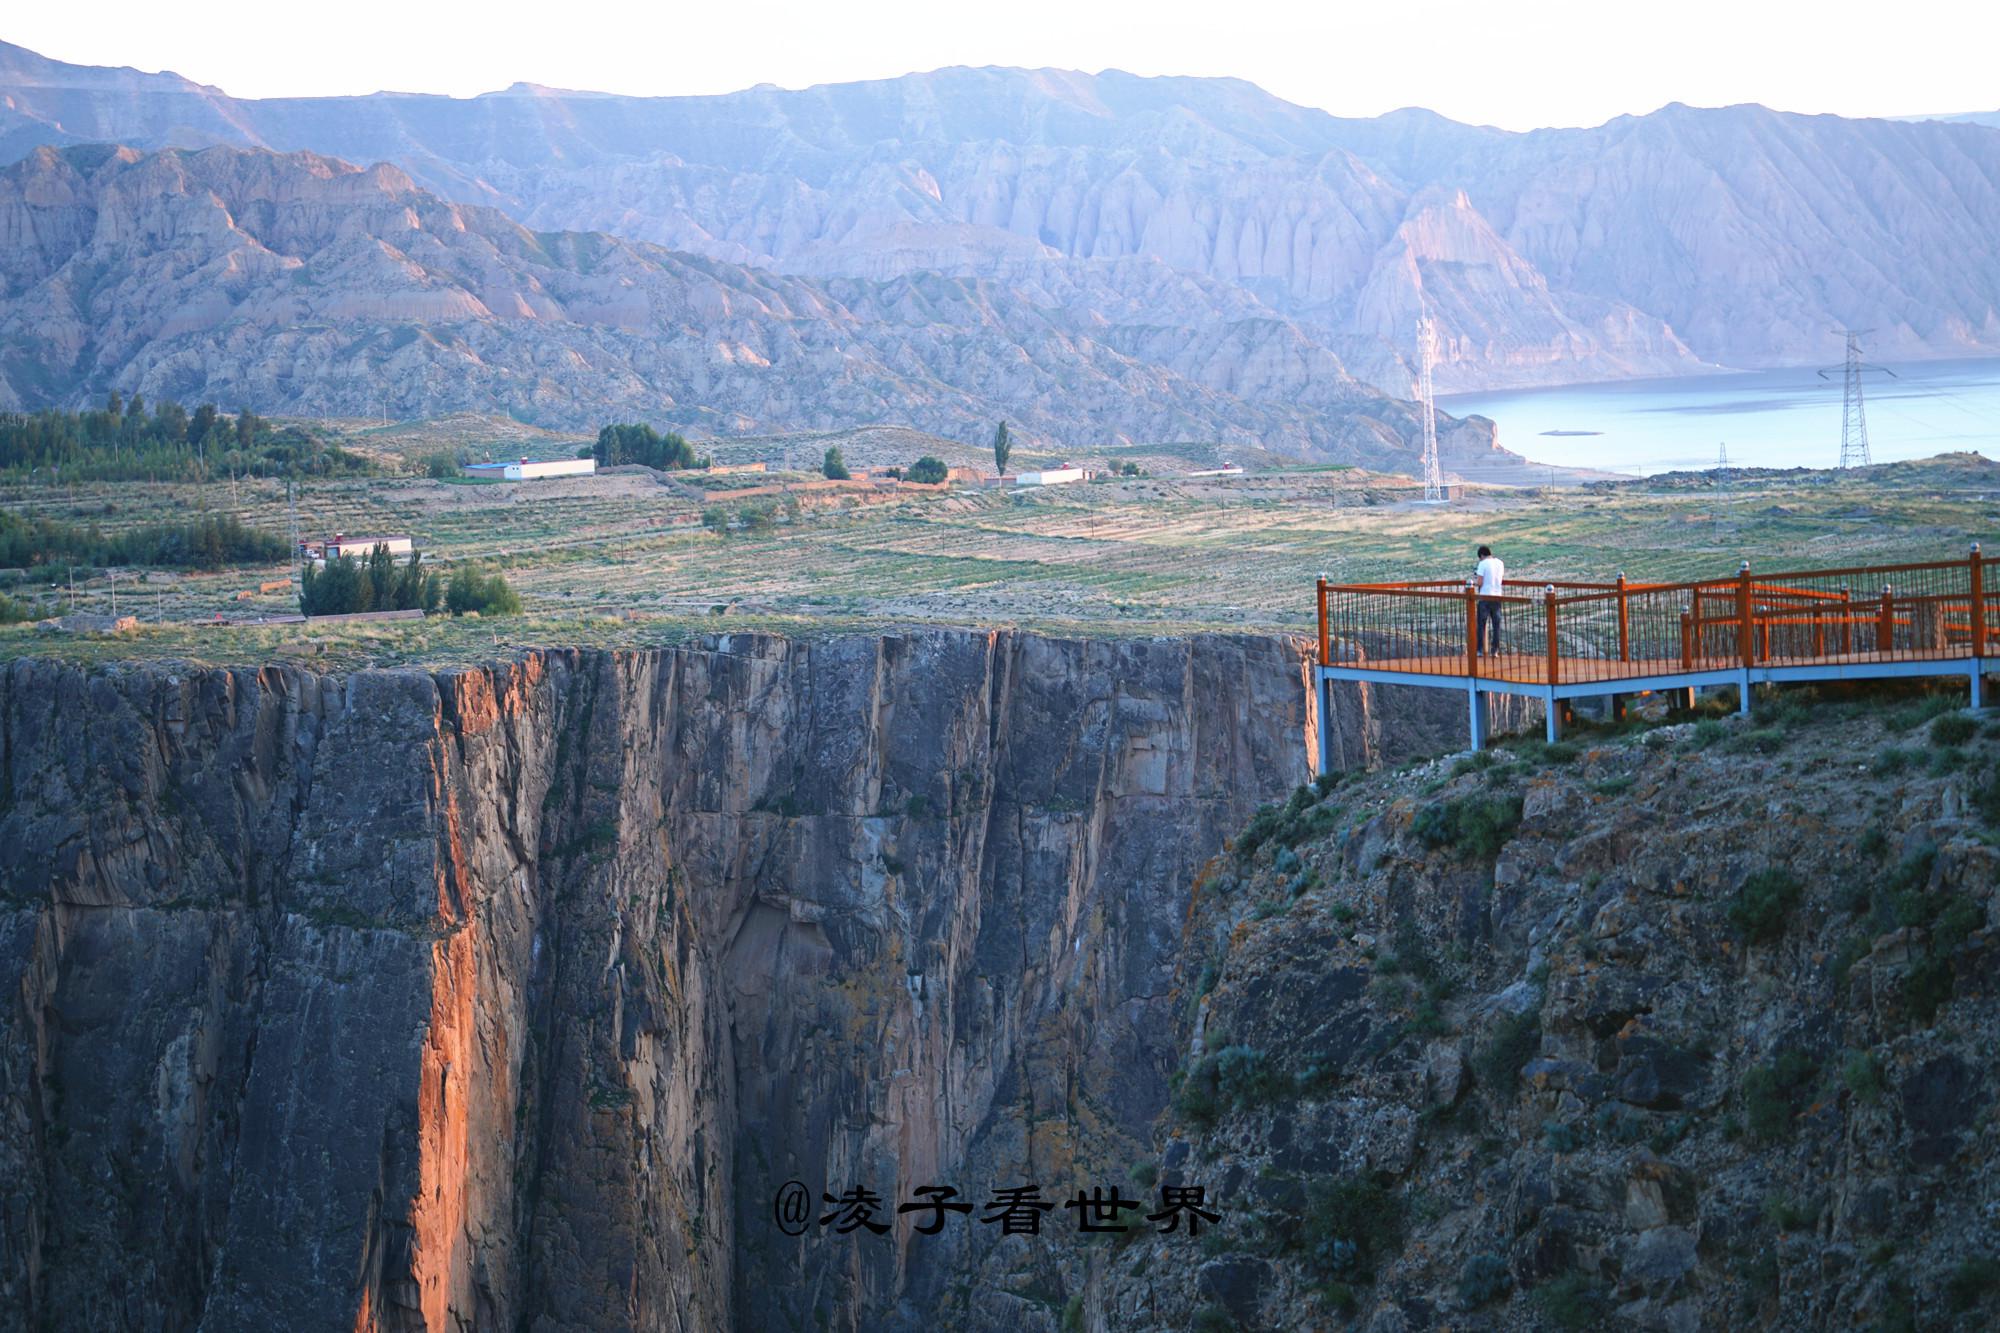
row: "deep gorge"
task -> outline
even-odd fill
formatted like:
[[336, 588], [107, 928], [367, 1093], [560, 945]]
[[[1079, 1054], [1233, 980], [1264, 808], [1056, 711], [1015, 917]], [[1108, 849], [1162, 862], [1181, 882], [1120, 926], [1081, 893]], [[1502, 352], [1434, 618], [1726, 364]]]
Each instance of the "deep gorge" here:
[[[933, 1238], [784, 1236], [770, 1220], [777, 1185], [869, 1186], [892, 1204], [918, 1183], [956, 1184], [967, 1197], [1014, 1178], [1040, 1178], [1049, 1194], [1089, 1179], [1116, 1180], [1139, 1155], [1178, 1061], [1173, 980], [1193, 874], [1257, 806], [1302, 779], [1313, 734], [1301, 642], [1271, 636], [1075, 642], [1019, 633], [944, 630], [797, 640], [743, 634], [636, 652], [537, 651], [486, 669], [318, 675], [302, 668], [93, 670], [23, 659], [0, 676], [0, 963], [11, 992], [0, 1030], [0, 1308], [11, 1322], [48, 1327], [664, 1328], [909, 1327], [948, 1314], [959, 1327], [1049, 1326], [1078, 1256], [960, 1229]], [[1358, 692], [1325, 720], [1344, 763], [1374, 756], [1382, 726]]]

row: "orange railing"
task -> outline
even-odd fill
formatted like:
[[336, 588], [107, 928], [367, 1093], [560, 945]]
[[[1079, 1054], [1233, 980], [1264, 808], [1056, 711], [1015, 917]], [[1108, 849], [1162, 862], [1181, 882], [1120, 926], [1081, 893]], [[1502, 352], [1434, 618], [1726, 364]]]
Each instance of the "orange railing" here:
[[[1982, 659], [1998, 626], [1978, 546], [1963, 560], [1754, 575], [1746, 563], [1735, 575], [1678, 583], [1641, 583], [1620, 576], [1611, 583], [1540, 582], [1527, 591], [1515, 582], [1505, 597], [1481, 600], [1469, 580], [1424, 580], [1388, 583], [1317, 584], [1320, 662], [1423, 674], [1560, 685], [1746, 666]], [[1489, 602], [1486, 643], [1481, 644], [1481, 601]]]

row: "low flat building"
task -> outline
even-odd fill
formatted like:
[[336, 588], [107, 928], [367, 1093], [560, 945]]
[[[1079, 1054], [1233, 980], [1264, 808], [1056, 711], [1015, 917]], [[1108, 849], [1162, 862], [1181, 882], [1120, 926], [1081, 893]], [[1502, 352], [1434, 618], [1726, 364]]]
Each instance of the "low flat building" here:
[[320, 541], [305, 541], [300, 543], [300, 556], [317, 564], [345, 556], [360, 560], [368, 559], [377, 545], [386, 547], [391, 556], [405, 556], [414, 549], [413, 539], [407, 535], [348, 536], [342, 533]]
[[595, 473], [597, 465], [594, 458], [575, 458], [535, 460], [524, 457], [511, 461], [460, 464], [461, 473], [469, 477], [490, 480], [518, 481], [570, 476], [587, 476]]
[[1016, 474], [1012, 479], [1015, 486], [1045, 486], [1081, 482], [1089, 479], [1087, 470], [1079, 466], [1064, 464], [1056, 468]]

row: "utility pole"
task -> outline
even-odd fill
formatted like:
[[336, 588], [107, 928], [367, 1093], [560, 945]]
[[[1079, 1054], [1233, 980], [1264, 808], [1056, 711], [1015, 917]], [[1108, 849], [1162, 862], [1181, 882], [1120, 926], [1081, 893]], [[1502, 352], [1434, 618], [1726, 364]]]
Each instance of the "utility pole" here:
[[1441, 503], [1445, 498], [1437, 449], [1433, 372], [1437, 351], [1438, 337], [1435, 323], [1425, 302], [1417, 327], [1419, 358], [1419, 377], [1416, 388], [1422, 417], [1424, 502]]
[[1725, 442], [1719, 442], [1718, 449], [1718, 457], [1716, 466], [1718, 470], [1727, 470], [1730, 466]]
[[[1859, 337], [1873, 330], [1841, 328], [1833, 331], [1845, 339], [1845, 358], [1843, 368], [1843, 417], [1841, 450], [1838, 467], [1868, 466], [1871, 462], [1866, 426], [1862, 376], [1867, 372], [1878, 371], [1896, 379], [1895, 373], [1884, 367], [1866, 364], [1861, 361]], [[1818, 372], [1821, 378], [1831, 380], [1831, 369], [1823, 369]]]
[[300, 546], [298, 522], [292, 480], [287, 480], [287, 498], [291, 555], [292, 598], [297, 599], [300, 593]]

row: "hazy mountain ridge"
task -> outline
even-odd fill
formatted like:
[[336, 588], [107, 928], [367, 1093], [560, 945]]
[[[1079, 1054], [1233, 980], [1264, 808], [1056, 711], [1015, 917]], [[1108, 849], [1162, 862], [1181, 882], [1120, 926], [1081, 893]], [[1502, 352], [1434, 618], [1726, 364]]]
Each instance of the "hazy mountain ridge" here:
[[[241, 101], [171, 76], [77, 69], [11, 47], [0, 52], [0, 146], [19, 154], [32, 142], [108, 136], [145, 146], [226, 141], [400, 163], [417, 181], [452, 197], [490, 202], [535, 228], [605, 230], [737, 262], [823, 277], [938, 272], [1008, 281], [1019, 266], [1138, 259], [1208, 278], [1211, 284], [1146, 293], [1156, 324], [1211, 323], [1230, 302], [1225, 286], [1320, 332], [1342, 358], [1392, 393], [1408, 392], [1403, 368], [1421, 295], [1441, 314], [1447, 387], [1611, 377], [1827, 358], [1833, 324], [1871, 325], [1880, 357], [2000, 351], [2000, 258], [1978, 239], [2000, 230], [2000, 134], [1975, 123], [1862, 121], [1780, 114], [1752, 106], [1703, 111], [1678, 106], [1589, 129], [1516, 134], [1458, 124], [1419, 110], [1349, 121], [1281, 101], [1242, 81], [963, 68], [793, 92], [764, 87], [724, 96], [643, 98], [564, 92], [523, 85], [469, 100], [405, 94]], [[1069, 280], [1074, 291], [1119, 286], [1097, 270]]]
[[[1308, 331], [1240, 298], [1212, 325], [1171, 329], [1135, 318], [1119, 324], [979, 278], [920, 273], [886, 279], [788, 277], [595, 233], [533, 233], [491, 208], [445, 202], [390, 165], [361, 169], [323, 156], [225, 148], [189, 152], [42, 148], [0, 175], [0, 405], [92, 402], [111, 388], [302, 414], [434, 415], [496, 406], [525, 421], [584, 428], [626, 413], [707, 433], [833, 428], [886, 420], [963, 438], [983, 438], [1000, 417], [1057, 446], [1123, 438], [1230, 440], [1408, 469], [1416, 410], [1356, 382]], [[1446, 430], [1447, 453], [1495, 458], [1485, 423], [1453, 423]], [[1168, 284], [1196, 282], [1159, 268], [1153, 277]]]

